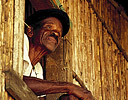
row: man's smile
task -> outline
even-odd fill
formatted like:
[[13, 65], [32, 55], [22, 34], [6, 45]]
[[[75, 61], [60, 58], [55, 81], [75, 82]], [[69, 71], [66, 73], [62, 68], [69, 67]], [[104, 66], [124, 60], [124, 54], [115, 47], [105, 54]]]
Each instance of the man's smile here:
[[58, 42], [58, 36], [55, 35], [55, 33], [53, 33], [48, 37], [51, 37], [55, 39], [56, 41], [57, 44]]
[[48, 40], [49, 40], [54, 43], [56, 43], [54, 44], [58, 43], [58, 39], [57, 39], [53, 36], [48, 36]]
[[54, 43], [55, 45], [58, 44], [58, 36], [56, 36], [56, 33], [48, 31], [45, 31], [43, 35], [42, 33], [41, 40], [42, 42], [46, 40], [48, 44], [49, 43]]
[[53, 52], [58, 46], [60, 42], [62, 34], [62, 26], [61, 22], [57, 19], [53, 17], [49, 17], [51, 18], [48, 18], [42, 21], [40, 25], [41, 25], [43, 26], [39, 26], [42, 28], [38, 28], [34, 31], [35, 35], [35, 39], [34, 37], [35, 41], [35, 44], [39, 44], [41, 46], [39, 47], [44, 47], [48, 49], [48, 50]]

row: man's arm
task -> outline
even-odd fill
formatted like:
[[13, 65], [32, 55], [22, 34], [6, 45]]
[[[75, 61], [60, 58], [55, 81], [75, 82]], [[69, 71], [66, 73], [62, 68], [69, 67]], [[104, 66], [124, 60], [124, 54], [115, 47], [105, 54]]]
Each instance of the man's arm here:
[[94, 100], [90, 91], [84, 89], [78, 86], [68, 82], [60, 82], [50, 81], [39, 79], [34, 77], [30, 77], [24, 76], [23, 79], [31, 90], [37, 95], [47, 94], [58, 93], [67, 93], [75, 96], [82, 99], [83, 100]]

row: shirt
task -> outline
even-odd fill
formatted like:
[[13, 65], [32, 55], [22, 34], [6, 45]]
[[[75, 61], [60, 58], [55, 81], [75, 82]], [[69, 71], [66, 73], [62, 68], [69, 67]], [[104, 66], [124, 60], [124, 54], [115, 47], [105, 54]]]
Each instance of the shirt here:
[[39, 62], [34, 66], [34, 70], [33, 68], [29, 57], [29, 42], [28, 38], [26, 34], [24, 34], [24, 48], [23, 61], [24, 66], [23, 73], [24, 76], [29, 76], [38, 78], [43, 79], [43, 69], [40, 63]]

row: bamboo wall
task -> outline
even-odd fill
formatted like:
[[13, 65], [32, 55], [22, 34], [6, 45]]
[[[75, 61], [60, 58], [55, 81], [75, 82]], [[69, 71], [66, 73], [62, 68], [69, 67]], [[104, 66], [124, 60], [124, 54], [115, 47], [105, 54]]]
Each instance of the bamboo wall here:
[[5, 90], [5, 75], [2, 71], [7, 68], [12, 66], [12, 53], [13, 43], [12, 45], [13, 41], [13, 30], [10, 29], [13, 29], [13, 8], [14, 2], [12, 1], [6, 2], [6, 0], [2, 0], [1, 2], [0, 0], [0, 100], [14, 100], [9, 96], [8, 96], [7, 92]]
[[23, 56], [23, 41], [24, 25], [22, 21], [24, 20], [24, 13], [25, 1], [23, 0], [0, 0], [0, 100], [13, 100], [13, 98], [9, 95], [5, 89], [5, 77], [6, 79], [4, 71], [5, 72], [14, 69], [18, 75], [22, 78], [22, 67], [20, 66], [23, 66], [22, 60]]
[[[93, 8], [87, 0], [60, 0], [61, 3], [66, 11], [69, 15], [72, 22], [72, 28], [69, 33], [64, 39], [57, 52], [61, 53], [58, 56], [52, 55], [53, 61], [51, 67], [51, 75], [54, 79], [56, 78], [52, 76], [57, 74], [58, 77], [56, 77], [57, 80], [66, 81], [72, 81], [71, 76], [72, 72], [71, 70], [75, 71], [83, 81], [88, 89], [91, 90], [96, 99], [97, 100], [128, 100], [128, 64], [124, 56], [126, 56], [128, 51], [127, 47], [128, 41], [127, 37], [128, 28], [127, 30], [128, 22], [128, 18], [121, 12], [117, 4], [113, 3], [113, 0], [90, 0], [96, 10], [95, 12]], [[3, 71], [13, 68], [22, 79], [22, 64], [22, 59], [23, 29], [23, 24], [22, 20], [24, 19], [24, 0], [2, 0], [0, 3], [0, 62], [0, 100], [13, 100], [8, 94], [5, 89], [5, 75]], [[117, 40], [123, 49], [120, 50], [115, 41], [113, 41], [113, 36]], [[56, 73], [60, 67], [62, 68], [59, 71], [61, 74]], [[60, 65], [65, 64], [62, 66], [55, 66], [59, 64]], [[76, 85], [77, 83], [74, 79], [73, 81]], [[120, 52], [120, 51], [125, 49], [126, 53], [124, 51]], [[113, 35], [109, 35], [112, 31]], [[96, 12], [100, 15], [100, 19], [99, 17]], [[58, 63], [54, 62], [58, 60]], [[65, 48], [61, 51], [59, 50]], [[55, 67], [57, 69], [52, 69]], [[103, 21], [104, 19], [105, 23]]]
[[[72, 22], [72, 28], [69, 33], [66, 37], [67, 41], [65, 45], [67, 45], [67, 47], [64, 52], [66, 52], [65, 57], [65, 62], [69, 68], [69, 69], [72, 68], [79, 76], [83, 81], [89, 90], [91, 90], [96, 100], [128, 100], [128, 64], [124, 56], [126, 54], [122, 54], [119, 49], [113, 40], [114, 37], [119, 44], [127, 53], [128, 49], [127, 47], [128, 41], [128, 27], [128, 17], [122, 12], [124, 11], [119, 11], [120, 9], [118, 5], [112, 0], [92, 0], [89, 2], [90, 0], [60, 0], [61, 3], [65, 9], [68, 13]], [[76, 83], [77, 84], [75, 80], [74, 83]], [[109, 34], [112, 33], [111, 35]]]

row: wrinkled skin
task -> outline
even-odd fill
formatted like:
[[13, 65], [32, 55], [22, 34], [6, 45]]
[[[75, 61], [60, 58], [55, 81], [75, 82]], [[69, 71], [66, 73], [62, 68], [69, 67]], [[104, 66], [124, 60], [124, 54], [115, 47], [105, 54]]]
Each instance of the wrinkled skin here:
[[37, 25], [39, 26], [35, 28], [36, 27], [28, 28], [27, 31], [27, 35], [29, 38], [29, 54], [30, 60], [33, 66], [38, 62], [39, 62], [39, 61], [42, 57], [43, 56], [48, 53], [55, 51], [55, 50], [58, 46], [60, 44], [60, 40], [62, 35], [62, 26], [61, 22], [57, 19], [53, 17], [48, 17], [50, 18], [45, 19], [39, 23], [41, 24]]
[[30, 77], [24, 76], [23, 79], [26, 83], [32, 90], [35, 94], [39, 96], [39, 95], [46, 94], [61, 93], [68, 93], [69, 95], [68, 99], [69, 97], [70, 99], [68, 100], [76, 100], [74, 99], [78, 100], [76, 99], [81, 100], [94, 100], [93, 96], [92, 96], [91, 92], [78, 86], [68, 82], [62, 82], [50, 81], [39, 79], [34, 77]]
[[[39, 23], [39, 26], [35, 28], [35, 27], [28, 28], [27, 31], [27, 35], [29, 39], [29, 54], [30, 60], [33, 66], [41, 59], [44, 55], [49, 53], [55, 51], [55, 50], [58, 46], [60, 42], [60, 39], [62, 35], [62, 26], [61, 22], [57, 19], [53, 17], [49, 17]], [[39, 79], [34, 77], [30, 77], [24, 76], [23, 79], [26, 83], [36, 95], [48, 94], [55, 93], [67, 93], [69, 94], [68, 98], [70, 99], [61, 99], [64, 100], [80, 100], [78, 99], [85, 100], [94, 100], [90, 91], [84, 89], [78, 86], [68, 82], [62, 82], [50, 81]]]
[[53, 17], [49, 17], [51, 18], [44, 19], [41, 23], [41, 24], [39, 25], [43, 27], [36, 28], [34, 31], [34, 33], [37, 33], [35, 34], [34, 35], [34, 44], [41, 45], [39, 46], [44, 46], [49, 50], [53, 52], [58, 46], [60, 42], [60, 38], [62, 35], [62, 26], [59, 20]]

